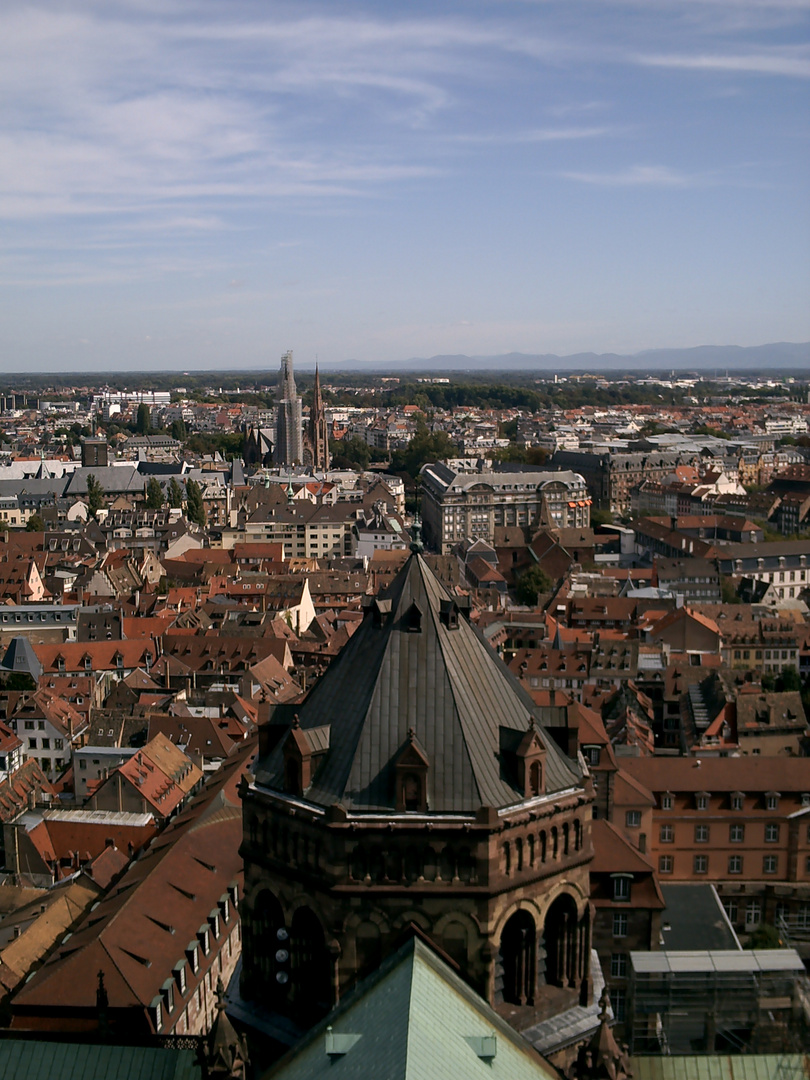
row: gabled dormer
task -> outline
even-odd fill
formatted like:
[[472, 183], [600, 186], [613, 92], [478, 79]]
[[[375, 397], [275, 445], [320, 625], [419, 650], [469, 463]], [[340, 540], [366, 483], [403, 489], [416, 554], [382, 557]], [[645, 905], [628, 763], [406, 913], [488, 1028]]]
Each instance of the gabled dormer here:
[[545, 794], [546, 749], [541, 740], [533, 722], [516, 750], [517, 776], [519, 788], [527, 800]]
[[394, 769], [395, 779], [395, 803], [397, 811], [424, 812], [428, 811], [427, 782], [430, 764], [428, 756], [417, 740], [414, 728], [409, 728], [407, 740], [397, 756]]
[[330, 743], [330, 725], [311, 729], [302, 729], [297, 713], [283, 744], [284, 776], [284, 788], [286, 793], [300, 798], [310, 786], [314, 777], [319, 757], [328, 751]]

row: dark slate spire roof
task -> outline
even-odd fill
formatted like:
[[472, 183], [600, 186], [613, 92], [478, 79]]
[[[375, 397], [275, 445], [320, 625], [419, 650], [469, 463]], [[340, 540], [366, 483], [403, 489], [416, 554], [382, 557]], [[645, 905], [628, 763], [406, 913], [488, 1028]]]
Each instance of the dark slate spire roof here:
[[43, 668], [28, 638], [23, 636], [12, 638], [0, 664], [0, 671], [29, 674], [37, 682], [42, 674]]
[[[291, 723], [296, 711], [302, 730], [330, 727], [329, 751], [313, 758], [313, 781], [304, 794], [305, 799], [325, 807], [339, 802], [349, 811], [394, 810], [394, 774], [397, 758], [408, 744], [410, 729], [428, 762], [427, 793], [429, 813], [474, 813], [480, 806], [503, 807], [520, 803], [526, 798], [500, 752], [509, 732], [526, 733], [537, 714], [532, 700], [485, 641], [463, 617], [452, 627], [454, 602], [417, 552], [413, 554], [380, 600], [374, 602], [363, 623], [302, 705], [277, 708], [273, 723]], [[542, 728], [538, 736], [547, 750], [545, 793], [568, 789], [582, 782], [577, 765], [566, 758]], [[283, 738], [256, 769], [256, 783], [281, 791], [284, 785]]]

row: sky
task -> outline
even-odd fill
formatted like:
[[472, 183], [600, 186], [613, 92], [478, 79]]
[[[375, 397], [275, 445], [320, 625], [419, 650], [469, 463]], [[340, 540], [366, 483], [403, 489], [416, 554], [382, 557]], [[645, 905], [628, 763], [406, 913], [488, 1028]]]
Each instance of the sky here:
[[8, 0], [0, 6], [0, 371], [277, 369], [281, 353], [293, 348], [296, 364], [393, 361], [444, 354], [635, 352], [645, 349], [810, 340], [810, 0], [384, 0], [277, 3], [273, 0]]

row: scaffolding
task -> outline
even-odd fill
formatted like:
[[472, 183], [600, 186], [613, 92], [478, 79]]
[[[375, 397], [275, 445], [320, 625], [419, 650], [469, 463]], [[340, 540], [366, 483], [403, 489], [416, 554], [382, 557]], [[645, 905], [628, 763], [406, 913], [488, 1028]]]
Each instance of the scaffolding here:
[[784, 1051], [786, 1034], [797, 1029], [805, 1015], [808, 998], [807, 976], [801, 959], [794, 949], [770, 950], [728, 950], [716, 951], [632, 953], [627, 1008], [627, 1032], [631, 1054], [684, 1054], [726, 1052]]

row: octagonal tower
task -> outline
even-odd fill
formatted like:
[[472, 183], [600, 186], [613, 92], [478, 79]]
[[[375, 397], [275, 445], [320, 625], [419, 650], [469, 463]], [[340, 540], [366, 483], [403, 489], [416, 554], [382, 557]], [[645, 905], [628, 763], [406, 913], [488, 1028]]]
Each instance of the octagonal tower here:
[[256, 767], [243, 790], [245, 886], [242, 994], [258, 1006], [308, 1024], [338, 1001], [348, 987], [395, 947], [405, 928], [413, 922], [458, 965], [461, 976], [520, 1029], [589, 998], [591, 925], [588, 895], [592, 785], [578, 762], [567, 758], [540, 724], [533, 701], [469, 622], [417, 552], [412, 555], [383, 598], [372, 602], [359, 629], [301, 706], [280, 706], [262, 733]]

